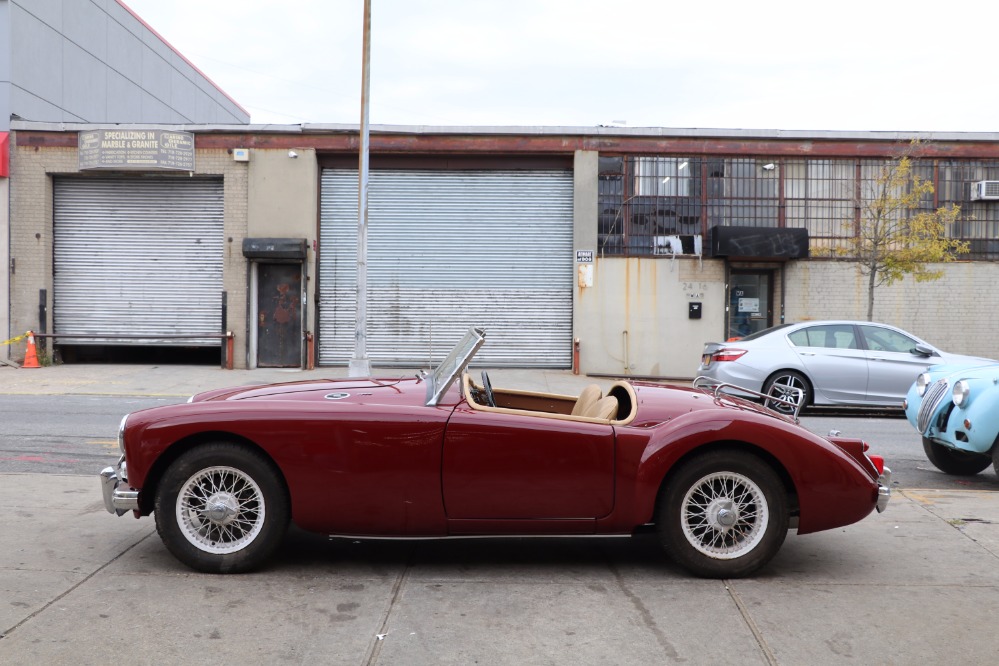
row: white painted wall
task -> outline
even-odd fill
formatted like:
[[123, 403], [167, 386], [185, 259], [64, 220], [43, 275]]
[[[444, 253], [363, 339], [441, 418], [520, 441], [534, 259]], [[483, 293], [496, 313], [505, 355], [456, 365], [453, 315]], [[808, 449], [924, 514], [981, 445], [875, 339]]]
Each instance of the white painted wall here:
[[[647, 258], [599, 258], [595, 261], [592, 287], [576, 287], [577, 327], [575, 334], [580, 340], [580, 365], [582, 373], [678, 378], [694, 377], [704, 342], [719, 339], [724, 329], [724, 264], [720, 261], [684, 257], [675, 259]], [[689, 302], [702, 303], [702, 318], [688, 319]]]

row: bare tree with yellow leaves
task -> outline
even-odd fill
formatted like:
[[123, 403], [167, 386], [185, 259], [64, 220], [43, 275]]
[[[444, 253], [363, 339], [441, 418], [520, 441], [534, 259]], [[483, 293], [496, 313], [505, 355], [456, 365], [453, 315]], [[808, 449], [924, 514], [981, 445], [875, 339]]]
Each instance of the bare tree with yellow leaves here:
[[919, 282], [937, 280], [943, 275], [943, 270], [930, 270], [928, 264], [953, 261], [957, 255], [968, 252], [968, 243], [949, 237], [947, 231], [960, 214], [960, 206], [945, 206], [933, 211], [920, 209], [921, 203], [934, 192], [933, 183], [918, 176], [915, 164], [919, 141], [912, 141], [901, 154], [879, 165], [866, 167], [861, 187], [859, 227], [842, 252], [858, 259], [861, 273], [868, 277], [868, 296], [867, 319], [872, 322], [876, 288], [893, 284], [910, 273]]

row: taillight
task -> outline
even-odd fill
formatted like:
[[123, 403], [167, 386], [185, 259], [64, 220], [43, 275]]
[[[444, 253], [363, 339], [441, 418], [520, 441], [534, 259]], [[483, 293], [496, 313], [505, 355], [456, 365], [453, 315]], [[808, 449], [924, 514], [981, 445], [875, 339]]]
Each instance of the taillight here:
[[723, 348], [712, 354], [712, 360], [716, 362], [733, 361], [737, 360], [747, 352], [747, 350], [734, 348]]
[[884, 460], [883, 456], [878, 455], [868, 454], [868, 459], [873, 463], [876, 468], [879, 475], [884, 475]]

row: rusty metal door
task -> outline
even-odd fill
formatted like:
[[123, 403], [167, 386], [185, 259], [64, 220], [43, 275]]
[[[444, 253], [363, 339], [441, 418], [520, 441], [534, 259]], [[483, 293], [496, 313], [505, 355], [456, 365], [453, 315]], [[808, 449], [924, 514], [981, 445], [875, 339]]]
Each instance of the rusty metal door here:
[[301, 283], [302, 269], [301, 264], [275, 264], [259, 263], [258, 268], [257, 321], [257, 367], [302, 367], [302, 349]]

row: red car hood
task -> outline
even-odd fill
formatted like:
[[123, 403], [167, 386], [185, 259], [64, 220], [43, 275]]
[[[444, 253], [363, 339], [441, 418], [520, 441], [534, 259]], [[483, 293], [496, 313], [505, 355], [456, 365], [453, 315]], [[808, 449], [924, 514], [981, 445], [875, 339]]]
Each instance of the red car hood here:
[[372, 404], [398, 404], [421, 405], [426, 403], [427, 383], [412, 377], [403, 379], [395, 378], [359, 378], [335, 380], [316, 380], [218, 389], [200, 393], [192, 397], [191, 402], [261, 400], [326, 401], [335, 403]]

